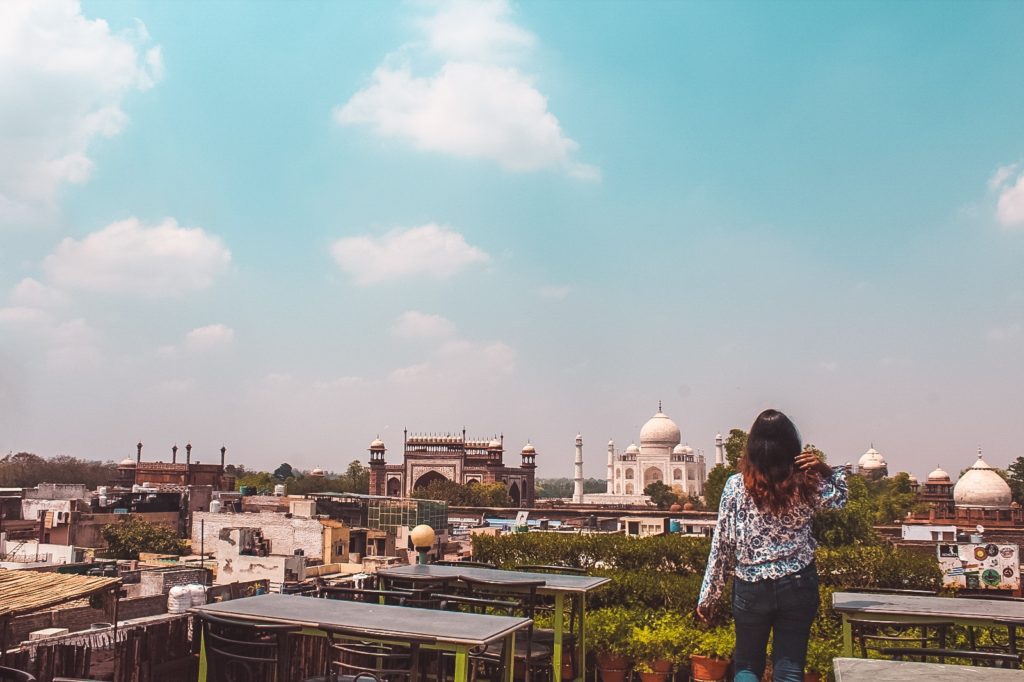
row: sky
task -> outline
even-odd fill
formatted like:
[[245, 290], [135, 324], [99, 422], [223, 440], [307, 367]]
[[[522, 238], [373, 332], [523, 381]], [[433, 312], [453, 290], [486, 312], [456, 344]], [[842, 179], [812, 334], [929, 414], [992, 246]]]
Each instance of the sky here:
[[897, 469], [924, 476], [939, 463], [953, 474], [973, 464], [979, 446], [991, 466], [1007, 466], [1024, 449], [1024, 2], [429, 2], [221, 2], [18, 0], [0, 3], [0, 450], [119, 461], [143, 441], [145, 459], [168, 459], [171, 445], [192, 442], [196, 459], [214, 462], [223, 443], [234, 464], [342, 470], [379, 435], [399, 462], [403, 431], [505, 437], [508, 464], [528, 440], [536, 446], [539, 477], [571, 476], [575, 435], [583, 434], [586, 475], [603, 477], [607, 441], [625, 449], [661, 402], [688, 444], [712, 457], [715, 433], [748, 427], [762, 408], [781, 408], [833, 462], [855, 461], [871, 444]]

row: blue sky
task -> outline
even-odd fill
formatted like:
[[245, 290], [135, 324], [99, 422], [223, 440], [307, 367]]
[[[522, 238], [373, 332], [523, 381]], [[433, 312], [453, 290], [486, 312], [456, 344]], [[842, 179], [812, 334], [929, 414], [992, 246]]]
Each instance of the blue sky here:
[[0, 5], [0, 152], [0, 449], [120, 460], [142, 439], [152, 459], [191, 439], [201, 460], [226, 443], [230, 459], [250, 465], [342, 468], [380, 434], [396, 461], [403, 430], [505, 435], [512, 457], [528, 439], [536, 445], [541, 476], [571, 475], [573, 438], [583, 433], [588, 475], [601, 475], [607, 439], [625, 448], [661, 400], [691, 446], [711, 452], [715, 432], [748, 425], [765, 406], [782, 408], [833, 461], [855, 460], [873, 442], [894, 468], [924, 475], [938, 464], [953, 472], [971, 464], [977, 446], [999, 467], [1024, 453], [1024, 87], [1024, 6], [1019, 3], [761, 3], [423, 2], [394, 3], [11, 2]]

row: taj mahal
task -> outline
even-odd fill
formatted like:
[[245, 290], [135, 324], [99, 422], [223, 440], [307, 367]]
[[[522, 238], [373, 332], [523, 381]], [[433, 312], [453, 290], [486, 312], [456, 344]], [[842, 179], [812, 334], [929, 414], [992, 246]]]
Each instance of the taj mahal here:
[[[613, 440], [607, 443], [606, 493], [582, 495], [583, 457], [582, 436], [576, 438], [575, 483], [573, 502], [593, 504], [644, 504], [649, 500], [643, 490], [651, 483], [661, 481], [681, 494], [702, 497], [706, 477], [706, 465], [704, 453], [682, 443], [681, 431], [677, 424], [662, 412], [660, 402], [658, 412], [641, 427], [638, 446], [634, 441], [623, 451], [617, 451]], [[715, 439], [716, 463], [725, 463], [723, 438], [720, 434]]]

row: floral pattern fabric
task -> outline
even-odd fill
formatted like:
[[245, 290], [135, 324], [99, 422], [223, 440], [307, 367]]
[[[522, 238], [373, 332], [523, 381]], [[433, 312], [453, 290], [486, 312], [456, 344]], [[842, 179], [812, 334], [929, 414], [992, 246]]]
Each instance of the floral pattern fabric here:
[[846, 504], [848, 493], [845, 468], [836, 466], [828, 478], [823, 480], [819, 496], [813, 506], [801, 503], [781, 515], [760, 512], [745, 488], [741, 474], [733, 474], [725, 484], [720, 503], [719, 514], [698, 604], [706, 607], [719, 601], [726, 580], [731, 574], [749, 583], [791, 575], [804, 568], [814, 559], [816, 544], [811, 533], [811, 521], [814, 513], [820, 509], [839, 508]]

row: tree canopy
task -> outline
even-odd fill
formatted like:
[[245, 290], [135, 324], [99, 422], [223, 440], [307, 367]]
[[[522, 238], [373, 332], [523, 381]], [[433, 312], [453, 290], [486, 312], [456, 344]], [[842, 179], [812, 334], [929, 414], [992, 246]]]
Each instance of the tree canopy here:
[[[564, 478], [535, 479], [535, 494], [538, 499], [559, 498], [568, 498], [572, 496], [574, 491], [574, 479]], [[605, 493], [608, 485], [604, 479], [592, 478], [585, 478], [583, 484], [584, 493]]]
[[179, 538], [175, 530], [163, 525], [149, 523], [137, 516], [129, 516], [125, 521], [105, 525], [101, 530], [101, 535], [107, 544], [109, 554], [115, 559], [138, 559], [140, 552], [181, 555], [185, 553], [187, 546], [186, 542]]
[[412, 496], [419, 499], [427, 499], [444, 501], [453, 506], [482, 507], [512, 507], [512, 502], [504, 485], [500, 483], [473, 483], [465, 485], [448, 480], [435, 480], [429, 484], [414, 491]]
[[117, 476], [117, 465], [113, 462], [104, 462], [85, 460], [65, 455], [58, 455], [48, 459], [26, 451], [0, 457], [0, 487], [33, 487], [43, 482], [56, 483], [81, 483], [92, 489], [98, 486], [110, 484]]

